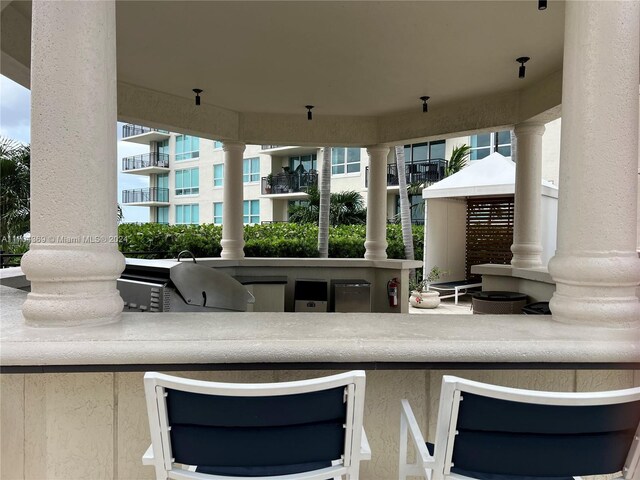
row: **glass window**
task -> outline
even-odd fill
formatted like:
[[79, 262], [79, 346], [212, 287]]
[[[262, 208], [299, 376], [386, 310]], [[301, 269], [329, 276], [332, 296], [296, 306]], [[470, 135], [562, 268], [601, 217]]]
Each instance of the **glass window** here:
[[199, 204], [188, 204], [186, 205], [175, 205], [176, 220], [176, 224], [199, 224]]
[[243, 203], [243, 224], [255, 224], [260, 223], [260, 211], [259, 200], [245, 200]]
[[175, 195], [194, 195], [199, 193], [199, 168], [179, 170], [175, 171]]
[[169, 223], [168, 219], [169, 213], [169, 208], [168, 206], [166, 207], [157, 207], [156, 222], [160, 224], [167, 224]]
[[158, 144], [157, 145], [158, 151], [160, 154], [169, 154], [169, 140], [167, 139], [156, 143]]
[[244, 159], [243, 164], [243, 183], [247, 183], [258, 182], [260, 179], [260, 161], [258, 157], [254, 158]]
[[157, 196], [157, 200], [161, 202], [169, 202], [168, 178], [169, 174], [158, 174], [156, 177]]
[[291, 172], [309, 172], [313, 170], [317, 170], [317, 154], [311, 154], [309, 155], [305, 155], [299, 156], [289, 157], [289, 166]]
[[188, 160], [199, 157], [199, 138], [187, 135], [180, 135], [176, 137], [176, 161]]
[[484, 158], [493, 152], [497, 152], [505, 156], [511, 156], [511, 132], [507, 130], [498, 132], [480, 134], [471, 136], [470, 143], [471, 143], [470, 160], [476, 160]]
[[214, 141], [214, 149], [221, 149], [223, 147], [223, 143], [219, 141], [215, 140]]
[[223, 186], [224, 174], [224, 164], [215, 164], [213, 168], [214, 169], [213, 176], [213, 183], [214, 187], [221, 187]]
[[338, 147], [336, 148], [332, 148], [332, 175], [339, 175], [360, 172], [360, 148], [348, 148]]
[[430, 143], [429, 147], [430, 151], [429, 159], [444, 159], [445, 157], [446, 145], [444, 140]]
[[423, 144], [413, 145], [412, 161], [414, 163], [427, 161], [429, 158], [429, 148], [427, 143]]
[[223, 203], [221, 202], [217, 202], [213, 204], [213, 223], [218, 225], [222, 224], [223, 212]]

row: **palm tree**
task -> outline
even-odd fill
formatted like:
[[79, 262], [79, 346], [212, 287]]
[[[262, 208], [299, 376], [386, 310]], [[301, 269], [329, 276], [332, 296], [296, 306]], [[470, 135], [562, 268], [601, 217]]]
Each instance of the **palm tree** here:
[[330, 190], [331, 182], [331, 147], [324, 147], [321, 168], [321, 179], [319, 195], [318, 246], [319, 254], [320, 258], [328, 258], [329, 236], [330, 212], [331, 194]]
[[466, 166], [467, 161], [470, 154], [471, 147], [465, 144], [453, 148], [450, 160], [448, 162], [445, 173], [446, 176], [452, 175], [456, 173]]
[[[330, 194], [329, 223], [331, 226], [343, 225], [366, 224], [366, 210], [361, 194], [355, 191], [345, 191]], [[301, 205], [294, 205], [289, 208], [289, 221], [293, 223], [318, 223], [319, 219], [320, 194], [317, 188], [310, 188], [308, 192], [308, 199]]]
[[402, 230], [402, 234], [406, 259], [413, 260], [414, 256], [413, 240], [411, 220], [410, 209], [407, 186], [404, 152], [404, 146], [400, 145], [395, 147], [395, 152], [398, 177], [400, 204], [400, 213]]
[[30, 147], [6, 138], [0, 138], [0, 233], [2, 237], [3, 245], [11, 237], [20, 237], [30, 230]]

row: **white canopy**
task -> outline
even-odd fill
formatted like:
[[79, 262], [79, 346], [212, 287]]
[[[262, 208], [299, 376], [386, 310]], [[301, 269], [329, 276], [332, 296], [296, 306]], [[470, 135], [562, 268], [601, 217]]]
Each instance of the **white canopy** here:
[[[514, 194], [515, 186], [515, 164], [510, 158], [496, 152], [480, 160], [472, 161], [470, 165], [458, 172], [424, 189], [422, 195], [424, 199], [435, 198], [503, 195]], [[549, 182], [543, 181], [542, 195], [557, 198], [557, 187]]]

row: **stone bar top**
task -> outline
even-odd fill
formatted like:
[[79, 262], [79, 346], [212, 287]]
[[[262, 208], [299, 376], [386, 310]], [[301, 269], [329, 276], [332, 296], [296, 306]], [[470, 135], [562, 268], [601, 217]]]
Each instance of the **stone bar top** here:
[[514, 364], [513, 368], [522, 363], [621, 364], [636, 368], [640, 362], [640, 329], [610, 329], [557, 323], [547, 316], [507, 315], [435, 315], [336, 313], [123, 313], [122, 322], [96, 327], [36, 328], [25, 326], [20, 309], [27, 293], [0, 285], [1, 314], [0, 361], [5, 372], [15, 367], [138, 365], [325, 363], [381, 363], [388, 364], [481, 363]]

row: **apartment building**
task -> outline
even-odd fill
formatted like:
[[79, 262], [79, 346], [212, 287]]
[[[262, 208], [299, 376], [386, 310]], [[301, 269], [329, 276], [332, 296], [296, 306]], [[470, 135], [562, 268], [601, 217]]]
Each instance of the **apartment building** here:
[[[142, 175], [149, 177], [149, 187], [122, 191], [122, 204], [149, 208], [150, 222], [169, 224], [223, 223], [224, 152], [222, 142], [154, 129], [137, 125], [123, 125], [123, 140], [149, 146], [149, 153], [122, 158], [122, 171], [129, 174]], [[288, 221], [288, 207], [294, 202], [305, 201], [309, 187], [317, 186], [323, 149], [318, 147], [267, 145], [246, 145], [243, 161], [244, 224]], [[511, 131], [503, 130], [440, 140], [419, 142], [405, 146], [405, 177], [408, 184], [428, 185], [444, 178], [446, 164], [456, 146], [466, 144], [471, 147], [470, 161], [479, 160], [496, 151], [506, 156], [511, 156]], [[367, 195], [368, 156], [365, 148], [333, 147], [331, 154], [331, 192], [354, 190], [360, 192], [366, 202]], [[549, 123], [543, 141], [543, 179], [557, 183], [558, 169], [560, 120]], [[393, 221], [399, 210], [398, 174], [393, 149], [388, 157], [387, 176], [387, 218]], [[424, 220], [420, 209], [412, 209], [412, 221], [419, 224]], [[410, 196], [413, 204], [422, 202], [420, 194]]]

